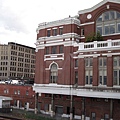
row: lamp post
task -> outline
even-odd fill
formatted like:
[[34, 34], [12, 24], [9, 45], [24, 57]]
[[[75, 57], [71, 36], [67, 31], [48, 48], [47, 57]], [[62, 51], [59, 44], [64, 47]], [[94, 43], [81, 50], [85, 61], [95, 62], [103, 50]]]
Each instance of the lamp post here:
[[34, 111], [36, 115], [37, 113], [38, 109], [37, 111], [38, 105], [38, 93], [36, 93], [35, 96], [35, 111]]
[[73, 92], [72, 79], [72, 60], [71, 62], [72, 58], [72, 55], [70, 53], [70, 120], [73, 120], [73, 93], [71, 92]]

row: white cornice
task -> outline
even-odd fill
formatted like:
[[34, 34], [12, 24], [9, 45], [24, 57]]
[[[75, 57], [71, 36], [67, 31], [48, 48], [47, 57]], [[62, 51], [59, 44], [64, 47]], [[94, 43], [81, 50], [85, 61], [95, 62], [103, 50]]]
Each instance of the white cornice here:
[[38, 26], [37, 30], [35, 31], [39, 31], [40, 29], [51, 28], [49, 27], [61, 26], [69, 24], [75, 24], [79, 26], [80, 24], [80, 20], [74, 17], [70, 17], [68, 18], [67, 18], [55, 21], [49, 22], [40, 23]]
[[108, 2], [116, 3], [120, 4], [120, 0], [104, 0], [102, 1], [91, 8], [79, 11], [78, 10], [78, 14], [82, 14], [94, 11], [96, 9]]
[[80, 26], [91, 25], [89, 24], [94, 24], [94, 22], [90, 22], [86, 23], [80, 24]]
[[82, 58], [89, 57], [97, 57], [101, 55], [99, 54], [90, 54], [86, 55], [78, 55], [78, 58]]
[[47, 41], [54, 40], [58, 40], [62, 39], [73, 38], [80, 39], [80, 35], [79, 35], [76, 33], [66, 33], [66, 34], [54, 36], [46, 37], [39, 37], [37, 40], [37, 42]]

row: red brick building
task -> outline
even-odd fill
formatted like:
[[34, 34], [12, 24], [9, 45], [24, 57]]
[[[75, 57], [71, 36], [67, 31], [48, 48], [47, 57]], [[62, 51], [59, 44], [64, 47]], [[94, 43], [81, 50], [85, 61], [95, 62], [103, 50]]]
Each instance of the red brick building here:
[[71, 120], [74, 118], [76, 119], [97, 120], [119, 120], [120, 118], [120, 61], [120, 0], [104, 0], [91, 8], [84, 10], [78, 12], [78, 16], [66, 18], [61, 20], [44, 23], [39, 24], [37, 29], [36, 52], [36, 62], [35, 83], [33, 89], [36, 94], [36, 108], [40, 111], [48, 114], [65, 117], [70, 117]]
[[26, 86], [22, 85], [19, 85], [15, 84], [17, 85], [13, 84], [15, 85], [11, 84], [0, 84], [0, 95], [3, 96], [10, 97], [12, 98], [11, 105], [16, 108], [25, 109], [29, 110], [32, 109], [34, 110], [35, 102], [35, 93], [32, 88], [32, 85], [24, 85]]

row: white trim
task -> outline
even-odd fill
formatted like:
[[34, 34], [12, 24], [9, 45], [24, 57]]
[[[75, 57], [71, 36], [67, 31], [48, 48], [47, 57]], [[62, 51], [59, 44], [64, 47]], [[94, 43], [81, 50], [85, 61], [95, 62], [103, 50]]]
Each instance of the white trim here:
[[120, 33], [113, 33], [113, 34], [101, 35], [104, 36], [111, 36], [116, 35], [120, 35]]
[[85, 37], [81, 37], [81, 39], [85, 39]]
[[51, 28], [53, 29], [57, 29], [57, 27], [53, 27], [55, 28]]
[[120, 53], [104, 53], [106, 54], [102, 54], [102, 56], [111, 56], [116, 55], [120, 55]]
[[111, 2], [120, 4], [120, 0], [104, 0], [94, 6], [88, 9], [83, 10], [79, 11], [78, 10], [78, 14], [82, 14], [94, 11], [96, 9], [108, 2]]
[[[50, 70], [50, 68], [45, 68], [45, 70]], [[62, 70], [64, 68], [58, 68], [58, 70]]]
[[48, 54], [43, 56], [46, 56], [44, 57], [49, 56], [60, 55], [64, 56], [64, 54]]
[[50, 41], [46, 41], [46, 45], [48, 43], [52, 43], [63, 42], [63, 38], [62, 40], [58, 40], [54, 41], [56, 40]]
[[61, 28], [63, 28], [63, 26], [58, 27]]
[[46, 41], [55, 40], [64, 39], [68, 39], [73, 38], [80, 39], [80, 35], [79, 35], [76, 33], [68, 33], [64, 34], [55, 36], [45, 37], [40, 37], [35, 41], [38, 42]]
[[99, 54], [90, 54], [86, 55], [78, 55], [78, 58], [82, 58], [89, 57], [97, 57], [101, 55]]
[[55, 21], [49, 22], [40, 23], [38, 26], [37, 30], [36, 31], [47, 28], [52, 27], [64, 25], [71, 24], [75, 24], [79, 26], [80, 24], [80, 20], [74, 17], [69, 17], [67, 18]]
[[80, 24], [80, 26], [91, 25], [89, 24], [94, 24], [96, 22], [90, 22], [86, 23]]
[[51, 60], [64, 60], [64, 57], [54, 58], [56, 57], [52, 58], [45, 58], [44, 61]]
[[[36, 93], [42, 93], [55, 94], [68, 95], [72, 95], [84, 97], [89, 97], [104, 98], [109, 98], [116, 99], [120, 99], [120, 92], [114, 91], [116, 90], [108, 89], [107, 91], [106, 87], [107, 88], [109, 87], [102, 86], [98, 86], [98, 89], [92, 89], [92, 87], [89, 89], [86, 88], [86, 89], [78, 86], [78, 88], [73, 87], [75, 86], [67, 85], [51, 84], [53, 83], [49, 84], [34, 84], [33, 89]], [[102, 90], [104, 91], [99, 91], [99, 87], [100, 89], [101, 87], [106, 88], [104, 89]]]

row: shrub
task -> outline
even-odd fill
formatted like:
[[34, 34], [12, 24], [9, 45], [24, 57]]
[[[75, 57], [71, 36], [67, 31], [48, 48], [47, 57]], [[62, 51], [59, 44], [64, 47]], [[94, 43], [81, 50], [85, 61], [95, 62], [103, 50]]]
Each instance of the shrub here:
[[100, 33], [101, 32], [97, 32], [97, 34], [93, 33], [89, 35], [86, 39], [86, 43], [87, 42], [100, 41], [103, 41], [103, 38]]

